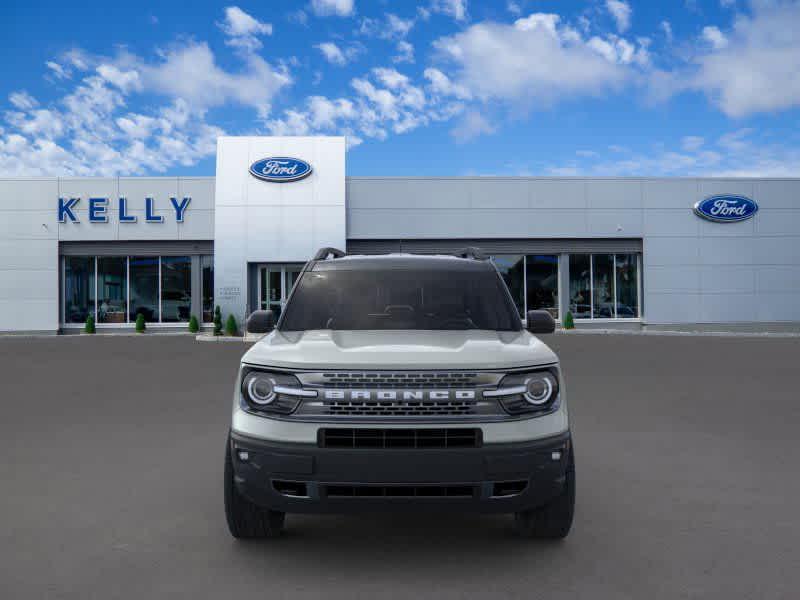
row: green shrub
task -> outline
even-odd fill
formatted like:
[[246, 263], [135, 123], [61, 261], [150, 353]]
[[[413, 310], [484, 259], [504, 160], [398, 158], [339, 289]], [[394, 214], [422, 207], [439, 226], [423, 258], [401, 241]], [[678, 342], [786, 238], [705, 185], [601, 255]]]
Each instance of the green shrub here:
[[238, 326], [235, 318], [233, 314], [232, 314], [227, 317], [225, 328], [226, 334], [229, 336], [233, 336], [237, 335], [238, 331]]
[[84, 330], [84, 332], [88, 334], [92, 334], [96, 333], [95, 321], [93, 315], [89, 315], [86, 320]]
[[573, 316], [571, 312], [567, 312], [564, 319], [563, 324], [563, 328], [566, 329], [574, 329], [575, 327]]
[[217, 304], [214, 311], [213, 328], [213, 335], [218, 336], [222, 334], [222, 322], [221, 309]]
[[195, 315], [191, 315], [188, 327], [190, 332], [193, 333], [197, 333], [199, 330], [199, 325], [197, 317]]
[[135, 328], [136, 332], [141, 333], [145, 331], [146, 327], [145, 316], [141, 313], [139, 313], [136, 318], [135, 324]]

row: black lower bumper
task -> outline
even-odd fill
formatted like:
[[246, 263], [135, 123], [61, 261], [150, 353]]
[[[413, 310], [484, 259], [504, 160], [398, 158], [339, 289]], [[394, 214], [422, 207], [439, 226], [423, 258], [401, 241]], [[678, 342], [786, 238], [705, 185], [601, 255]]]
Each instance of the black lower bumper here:
[[562, 492], [571, 449], [570, 433], [566, 432], [558, 436], [524, 443], [492, 444], [477, 448], [437, 449], [353, 449], [321, 448], [314, 445], [268, 442], [232, 433], [231, 438], [235, 483], [240, 493], [256, 504], [278, 511], [293, 513], [334, 513], [386, 509], [447, 507], [482, 512], [515, 512], [543, 505]]

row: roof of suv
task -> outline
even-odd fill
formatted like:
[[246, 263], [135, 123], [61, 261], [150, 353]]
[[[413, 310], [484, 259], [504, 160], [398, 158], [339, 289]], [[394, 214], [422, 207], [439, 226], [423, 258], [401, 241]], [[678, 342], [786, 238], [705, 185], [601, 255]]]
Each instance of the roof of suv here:
[[476, 271], [484, 271], [493, 269], [492, 263], [488, 260], [479, 260], [468, 258], [462, 258], [450, 255], [423, 255], [403, 253], [395, 253], [382, 255], [350, 255], [333, 259], [314, 261], [309, 270], [315, 271], [332, 270], [369, 270], [408, 269]]

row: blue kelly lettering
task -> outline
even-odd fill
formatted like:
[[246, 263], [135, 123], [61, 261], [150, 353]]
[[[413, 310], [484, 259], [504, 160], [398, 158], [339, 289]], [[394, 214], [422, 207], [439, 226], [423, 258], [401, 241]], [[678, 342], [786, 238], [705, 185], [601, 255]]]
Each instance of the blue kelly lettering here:
[[147, 222], [152, 223], [162, 223], [164, 219], [163, 215], [159, 215], [155, 214], [154, 209], [154, 199], [151, 197], [147, 197], [145, 200], [145, 218]]
[[108, 222], [107, 212], [106, 214], [108, 198], [89, 198], [88, 218], [90, 222]]
[[179, 223], [183, 222], [184, 218], [184, 214], [191, 200], [191, 197], [184, 197], [179, 204], [176, 197], [171, 197], [170, 200], [175, 210], [176, 217], [176, 221]]
[[137, 219], [136, 215], [129, 215], [127, 212], [127, 198], [123, 197], [119, 197], [119, 223], [135, 223]]
[[59, 222], [65, 223], [67, 218], [72, 222], [79, 222], [72, 210], [76, 206], [80, 199], [81, 198], [70, 198], [66, 200], [63, 198], [59, 198], [58, 217]]

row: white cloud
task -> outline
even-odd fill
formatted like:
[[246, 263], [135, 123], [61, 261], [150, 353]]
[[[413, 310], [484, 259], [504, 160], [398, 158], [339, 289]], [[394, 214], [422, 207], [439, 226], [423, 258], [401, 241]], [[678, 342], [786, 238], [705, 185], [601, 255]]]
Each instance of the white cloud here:
[[512, 0], [508, 0], [506, 7], [509, 13], [515, 16], [519, 16], [521, 14], [522, 10], [519, 4]]
[[225, 8], [225, 19], [217, 25], [229, 38], [225, 43], [231, 46], [253, 51], [262, 47], [262, 43], [257, 37], [263, 35], [271, 35], [273, 31], [273, 26], [269, 23], [265, 23], [260, 21], [236, 6], [230, 6]]
[[311, 9], [314, 14], [318, 16], [337, 16], [344, 17], [352, 15], [354, 11], [354, 4], [353, 0], [311, 0]]
[[362, 47], [357, 45], [352, 45], [345, 48], [340, 48], [335, 42], [324, 42], [313, 46], [321, 51], [324, 57], [328, 62], [337, 66], [343, 66], [354, 60], [362, 51]]
[[627, 152], [618, 159], [610, 159], [607, 152], [581, 151], [577, 153], [581, 160], [546, 166], [543, 172], [555, 175], [567, 173], [571, 175], [634, 176], [700, 176], [723, 177], [795, 177], [800, 170], [800, 149], [789, 143], [783, 144], [768, 140], [767, 134], [757, 138], [757, 132], [750, 129], [742, 129], [729, 132], [712, 143], [698, 136], [686, 136], [681, 139], [680, 149], [672, 148], [663, 144], [655, 144], [649, 149], [638, 152]]
[[112, 64], [102, 63], [96, 69], [99, 76], [119, 89], [125, 94], [141, 89], [141, 82], [139, 74], [135, 69], [122, 69]]
[[692, 75], [679, 75], [680, 81], [687, 81], [682, 87], [703, 90], [728, 116], [739, 117], [758, 112], [772, 112], [800, 106], [800, 37], [797, 33], [797, 25], [800, 21], [800, 2], [756, 2], [751, 16], [737, 15], [732, 30], [725, 37], [727, 43], [700, 54], [696, 61], [698, 70]]
[[699, 136], [684, 136], [681, 141], [681, 145], [683, 150], [689, 152], [694, 152], [698, 150], [702, 147], [705, 142], [704, 138]]
[[427, 94], [425, 90], [413, 84], [409, 77], [388, 66], [371, 69], [368, 74], [353, 79], [350, 83], [355, 95], [350, 98], [331, 99], [323, 96], [312, 96], [306, 99], [301, 109], [286, 109], [279, 117], [268, 120], [265, 125], [268, 132], [278, 135], [334, 134], [347, 136], [349, 148], [362, 143], [364, 138], [383, 140], [391, 133], [400, 134], [408, 132], [434, 121], [446, 121], [463, 111], [463, 104], [443, 98], [433, 93]]
[[672, 43], [673, 39], [673, 32], [672, 27], [670, 21], [664, 20], [660, 22], [660, 27], [663, 32], [666, 39], [667, 43]]
[[409, 33], [416, 23], [415, 19], [404, 19], [392, 13], [386, 13], [383, 19], [368, 17], [362, 18], [359, 25], [358, 33], [363, 36], [372, 37], [388, 40], [400, 40], [405, 38]]
[[38, 101], [25, 91], [12, 92], [9, 96], [9, 100], [14, 107], [20, 110], [29, 110], [38, 105]]
[[414, 19], [403, 19], [392, 13], [387, 13], [386, 17], [387, 21], [388, 31], [394, 37], [402, 38], [406, 36], [414, 26]]
[[415, 63], [414, 52], [414, 46], [410, 43], [404, 40], [400, 40], [396, 46], [397, 54], [392, 57], [392, 61], [396, 63]]
[[481, 113], [476, 110], [471, 110], [464, 114], [457, 125], [451, 130], [451, 134], [457, 142], [464, 143], [482, 135], [489, 135], [495, 133], [496, 129]]
[[630, 28], [631, 20], [632, 10], [629, 4], [622, 0], [606, 0], [606, 7], [607, 9], [614, 19], [619, 32], [623, 33]]
[[467, 0], [432, 0], [429, 9], [431, 12], [443, 14], [450, 16], [457, 21], [461, 21], [467, 19]]
[[47, 67], [57, 79], [66, 79], [70, 78], [71, 74], [69, 70], [60, 64], [54, 61], [46, 61], [45, 64]]
[[728, 45], [728, 41], [725, 35], [715, 26], [705, 26], [702, 31], [702, 38], [711, 45], [713, 49], [718, 50], [724, 48]]
[[[0, 175], [129, 175], [164, 172], [172, 167], [192, 165], [215, 152], [216, 138], [225, 133], [222, 129], [206, 122], [207, 110], [212, 107], [235, 104], [251, 107], [262, 118], [267, 118], [273, 96], [292, 81], [283, 69], [273, 67], [252, 52], [239, 55], [243, 67], [238, 71], [229, 71], [219, 66], [207, 44], [190, 41], [161, 51], [153, 61], [122, 51], [114, 57], [98, 57], [75, 48], [50, 62], [75, 75], [74, 83], [63, 97], [44, 106], [27, 93], [17, 91], [9, 100], [14, 109], [3, 114], [8, 130], [0, 130]], [[146, 95], [146, 110], [132, 111], [127, 107], [138, 95]], [[48, 65], [50, 72], [58, 70]]]
[[462, 100], [466, 100], [472, 97], [471, 93], [463, 86], [453, 83], [447, 75], [435, 68], [427, 68], [424, 72], [424, 76], [429, 82], [429, 88], [435, 94], [442, 96], [451, 96]]
[[482, 100], [496, 99], [508, 101], [521, 106], [548, 105], [562, 98], [601, 94], [624, 84], [631, 74], [629, 63], [637, 62], [637, 51], [630, 42], [616, 36], [603, 40], [599, 38], [590, 43], [575, 29], [562, 23], [560, 17], [554, 14], [535, 13], [510, 25], [487, 22], [474, 25], [452, 36], [441, 38], [433, 43], [442, 59], [455, 65], [455, 75], [448, 76], [472, 95]]
[[207, 44], [192, 42], [185, 46], [177, 46], [162, 54], [162, 62], [155, 64], [139, 63], [139, 70], [145, 89], [172, 97], [182, 98], [199, 108], [205, 108], [222, 105], [231, 102], [255, 108], [262, 115], [269, 112], [271, 99], [280, 90], [291, 82], [291, 78], [284, 68], [274, 68], [258, 55], [249, 54], [243, 58], [245, 69], [240, 72], [229, 72], [217, 65], [215, 58]]

